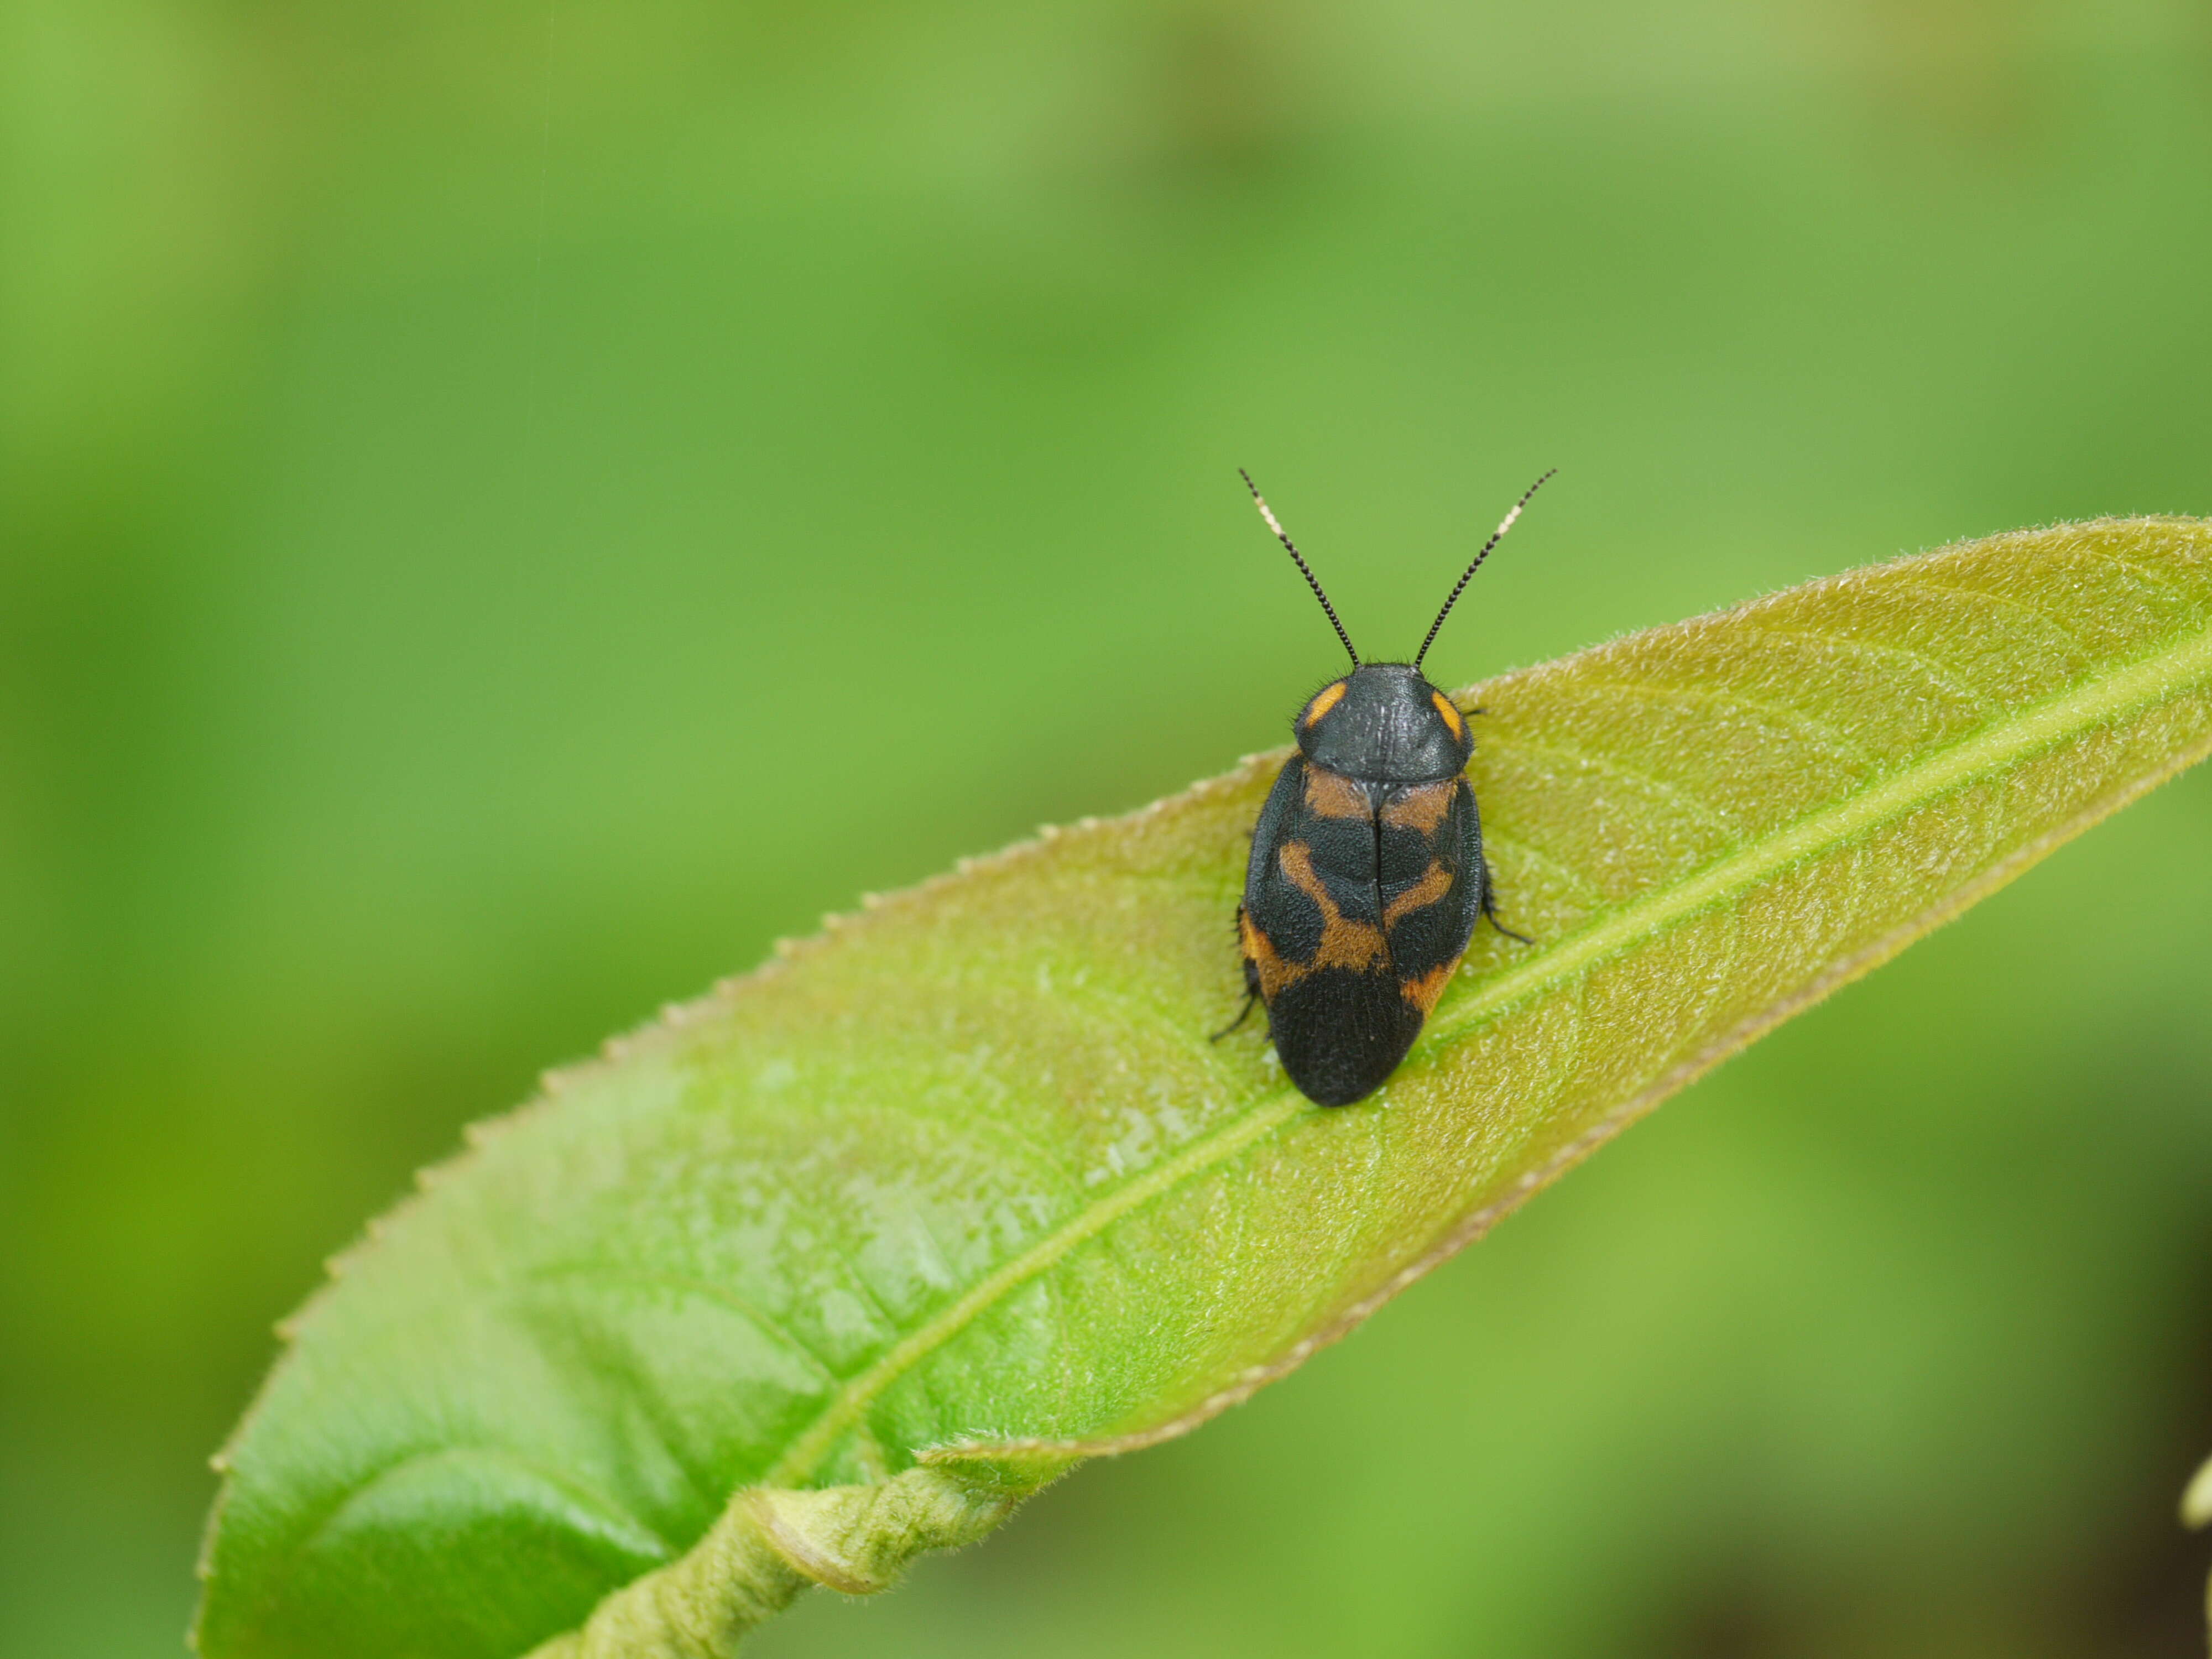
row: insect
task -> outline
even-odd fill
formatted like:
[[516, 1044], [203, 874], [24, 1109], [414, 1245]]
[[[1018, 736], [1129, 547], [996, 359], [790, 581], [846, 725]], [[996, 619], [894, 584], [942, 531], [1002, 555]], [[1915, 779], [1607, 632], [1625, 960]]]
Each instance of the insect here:
[[1422, 675], [1420, 663], [1463, 589], [1553, 471], [1547, 471], [1521, 497], [1454, 586], [1412, 663], [1362, 662], [1324, 590], [1253, 483], [1239, 469], [1261, 515], [1304, 575], [1352, 661], [1352, 672], [1316, 692], [1292, 723], [1299, 752], [1285, 763], [1256, 820], [1237, 926], [1249, 996], [1232, 1030], [1263, 1000], [1278, 1055], [1295, 1085], [1321, 1106], [1350, 1105], [1373, 1092], [1402, 1060], [1462, 957], [1479, 916], [1522, 943], [1531, 942], [1498, 922], [1474, 794], [1464, 774], [1474, 745], [1463, 714]]

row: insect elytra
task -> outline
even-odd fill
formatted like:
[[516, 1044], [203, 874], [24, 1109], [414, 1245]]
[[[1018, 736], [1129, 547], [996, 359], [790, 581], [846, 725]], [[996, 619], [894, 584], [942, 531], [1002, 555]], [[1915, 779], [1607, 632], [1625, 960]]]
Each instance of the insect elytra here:
[[1304, 575], [1352, 661], [1352, 672], [1316, 692], [1292, 722], [1299, 752], [1285, 763], [1255, 823], [1237, 928], [1248, 997], [1240, 1024], [1255, 1001], [1265, 1003], [1276, 1054], [1301, 1091], [1322, 1106], [1350, 1105], [1375, 1091], [1403, 1060], [1463, 956], [1479, 917], [1527, 944], [1498, 921], [1495, 889], [1483, 853], [1479, 810], [1465, 771], [1474, 747], [1462, 713], [1421, 673], [1421, 662], [1463, 589], [1553, 471], [1547, 471], [1522, 495], [1454, 586], [1411, 663], [1363, 663], [1324, 590], [1249, 476], [1240, 471], [1262, 517]]

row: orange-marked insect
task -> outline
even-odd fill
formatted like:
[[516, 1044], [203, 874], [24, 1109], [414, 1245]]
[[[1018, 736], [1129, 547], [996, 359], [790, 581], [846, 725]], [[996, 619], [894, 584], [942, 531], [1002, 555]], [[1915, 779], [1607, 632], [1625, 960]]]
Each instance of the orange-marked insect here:
[[1352, 673], [1325, 686], [1307, 702], [1292, 726], [1300, 752], [1286, 762], [1256, 821], [1237, 926], [1249, 996], [1240, 1024], [1255, 1000], [1265, 1002], [1276, 1051], [1293, 1083], [1319, 1105], [1350, 1105], [1374, 1091], [1403, 1060], [1464, 954], [1479, 916], [1498, 924], [1474, 795], [1465, 774], [1474, 743], [1462, 714], [1421, 674], [1420, 663], [1462, 590], [1552, 472], [1547, 472], [1522, 496], [1455, 585], [1412, 663], [1362, 663], [1328, 596], [1247, 474], [1243, 476], [1261, 514], [1307, 579], [1352, 662]]

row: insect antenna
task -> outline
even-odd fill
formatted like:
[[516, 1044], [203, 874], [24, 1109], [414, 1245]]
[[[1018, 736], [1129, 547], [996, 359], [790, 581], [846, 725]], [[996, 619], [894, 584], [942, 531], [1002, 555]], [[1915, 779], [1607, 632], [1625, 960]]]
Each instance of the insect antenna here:
[[1558, 471], [1556, 468], [1548, 470], [1522, 495], [1459, 579], [1448, 597], [1413, 662], [1418, 669], [1456, 600], [1484, 560], [1505, 536], [1534, 494]]
[[1249, 489], [1263, 519], [1290, 554], [1312, 589], [1348, 653], [1355, 671], [1361, 665], [1359, 658], [1323, 588], [1275, 517], [1248, 473], [1240, 467], [1237, 471]]

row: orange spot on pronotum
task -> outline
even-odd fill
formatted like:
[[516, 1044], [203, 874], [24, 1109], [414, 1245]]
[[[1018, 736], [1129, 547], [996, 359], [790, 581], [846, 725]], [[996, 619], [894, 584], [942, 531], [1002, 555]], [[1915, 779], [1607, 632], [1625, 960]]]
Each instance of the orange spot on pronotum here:
[[1312, 699], [1301, 719], [1300, 724], [1308, 729], [1316, 725], [1346, 696], [1348, 682], [1340, 680], [1325, 688]]
[[1455, 706], [1440, 692], [1432, 692], [1432, 702], [1456, 741], [1465, 741], [1465, 726], [1463, 719]]

